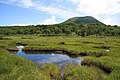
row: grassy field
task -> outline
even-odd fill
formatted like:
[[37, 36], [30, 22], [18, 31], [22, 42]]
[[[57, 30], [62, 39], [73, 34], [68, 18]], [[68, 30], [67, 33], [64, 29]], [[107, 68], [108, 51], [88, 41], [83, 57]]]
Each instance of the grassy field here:
[[67, 64], [63, 72], [64, 74], [62, 78], [64, 80], [119, 80], [120, 78], [120, 38], [114, 37], [83, 37], [66, 37], [62, 36], [56, 37], [57, 36], [51, 37], [41, 37], [38, 35], [28, 35], [26, 36], [21, 35], [17, 36], [5, 36], [1, 38], [0, 39], [0, 80], [51, 80], [51, 78], [58, 80], [60, 77], [60, 67], [54, 64], [45, 64], [42, 68], [38, 68], [37, 65], [32, 62], [28, 60], [26, 60], [20, 57], [14, 56], [12, 56], [10, 52], [6, 51], [9, 50], [17, 50], [16, 46], [19, 45], [23, 45], [25, 46], [24, 50], [35, 50], [33, 51], [42, 50], [60, 50], [67, 51], [68, 54], [73, 55], [84, 55], [84, 59], [82, 63], [82, 66], [80, 66], [73, 64]]

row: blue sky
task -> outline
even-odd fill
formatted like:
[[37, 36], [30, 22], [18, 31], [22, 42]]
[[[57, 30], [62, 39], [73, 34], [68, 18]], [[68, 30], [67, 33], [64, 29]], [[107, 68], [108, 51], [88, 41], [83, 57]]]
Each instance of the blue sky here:
[[40, 24], [53, 24], [62, 22], [72, 17], [79, 16], [79, 17], [84, 16], [92, 16], [104, 23], [110, 25], [120, 25], [120, 0], [0, 0], [0, 25], [23, 25]]

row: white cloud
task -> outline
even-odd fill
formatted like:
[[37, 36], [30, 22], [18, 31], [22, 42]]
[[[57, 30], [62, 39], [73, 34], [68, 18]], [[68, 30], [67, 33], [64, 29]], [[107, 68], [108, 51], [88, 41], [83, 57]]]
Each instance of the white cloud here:
[[120, 5], [118, 4], [118, 0], [90, 0], [88, 3], [88, 0], [82, 0], [80, 4], [79, 5], [79, 9], [77, 10], [82, 11], [83, 11], [83, 12], [88, 14], [95, 15], [107, 14], [112, 15], [118, 13], [120, 13], [119, 8], [120, 10]]
[[17, 5], [22, 6], [23, 6], [27, 8], [34, 6], [33, 5], [33, 4], [32, 0], [19, 0], [19, 4]]
[[25, 26], [32, 25], [34, 24], [29, 24], [19, 23], [17, 24], [13, 24], [10, 26]]
[[6, 0], [12, 2], [16, 2], [18, 0]]
[[0, 2], [14, 5], [26, 8], [28, 8], [40, 11], [54, 15], [60, 16], [61, 17], [67, 19], [76, 15], [78, 15], [78, 14], [74, 12], [69, 10], [70, 9], [65, 8], [67, 9], [60, 7], [58, 6], [60, 5], [46, 5], [48, 6], [44, 5], [46, 3], [42, 3], [42, 0], [41, 2], [39, 1], [25, 0], [0, 0]]
[[67, 19], [76, 15], [77, 15], [77, 14], [71, 11], [64, 9], [54, 6], [45, 6], [43, 5], [39, 6], [41, 5], [38, 5], [34, 6], [34, 9], [45, 12], [50, 14], [59, 16], [63, 18]]
[[[117, 23], [117, 24], [119, 23], [115, 21], [117, 20], [112, 19], [111, 16], [113, 16], [117, 14], [120, 14], [120, 0], [67, 0], [67, 1], [72, 3], [67, 5], [62, 6], [64, 5], [56, 4], [58, 2], [62, 0], [55, 0], [54, 1], [54, 2], [56, 1], [56, 3], [51, 4], [52, 5], [47, 5], [46, 7], [46, 3], [43, 3], [44, 0], [43, 1], [41, 0], [0, 0], [0, 2], [14, 5], [26, 8], [37, 10], [41, 12], [43, 12], [53, 15], [58, 16], [62, 18], [67, 19], [71, 17], [84, 15], [85, 16], [90, 16], [97, 17], [98, 21], [100, 19], [101, 21], [105, 23], [111, 23], [109, 24]], [[68, 8], [68, 5], [72, 6], [71, 4], [73, 4], [75, 8], [74, 9], [72, 8], [73, 9]], [[102, 16], [106, 15], [107, 15], [106, 17], [102, 18], [100, 17]], [[48, 21], [49, 23], [49, 20]]]
[[29, 8], [33, 6], [33, 4], [32, 0], [0, 0], [1, 3], [11, 4], [14, 5], [26, 8]]
[[75, 4], [79, 4], [80, 0], [67, 0], [73, 2]]
[[120, 13], [120, 9], [119, 11], [120, 7], [120, 3], [119, 5], [120, 0], [68, 0], [71, 1], [77, 5], [77, 9], [78, 11], [83, 13], [87, 15], [100, 15], [104, 14], [113, 15], [119, 13]]
[[104, 19], [103, 18], [99, 18], [101, 21], [108, 25], [116, 25], [117, 23], [118, 22], [109, 17], [108, 17]]
[[41, 24], [47, 25], [52, 24], [56, 24], [56, 17], [55, 16], [51, 16], [51, 18], [44, 20]]

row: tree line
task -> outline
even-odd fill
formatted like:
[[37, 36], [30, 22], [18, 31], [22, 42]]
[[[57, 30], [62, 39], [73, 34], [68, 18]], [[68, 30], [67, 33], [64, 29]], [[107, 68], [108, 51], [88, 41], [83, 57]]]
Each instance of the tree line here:
[[85, 23], [87, 24], [83, 23], [79, 24], [73, 23], [60, 23], [62, 24], [46, 25], [37, 25], [21, 26], [0, 26], [0, 34], [3, 35], [9, 35], [24, 34], [35, 34], [50, 35], [48, 36], [53, 35], [75, 35], [84, 37], [85, 36], [89, 36], [93, 35], [98, 36], [120, 36], [120, 27], [115, 25], [116, 26], [107, 25], [103, 25], [95, 23]]

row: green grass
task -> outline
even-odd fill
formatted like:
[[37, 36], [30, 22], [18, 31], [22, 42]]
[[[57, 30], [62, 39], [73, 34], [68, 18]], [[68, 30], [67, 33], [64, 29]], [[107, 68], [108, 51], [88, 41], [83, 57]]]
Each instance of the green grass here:
[[79, 66], [74, 64], [67, 64], [64, 71], [64, 78], [62, 79], [67, 80], [103, 80], [104, 79], [104, 75], [102, 71], [99, 69], [95, 67]]
[[0, 80], [29, 80], [27, 79], [32, 80], [50, 80], [50, 77], [46, 76], [45, 73], [44, 73], [41, 71], [39, 69], [34, 63], [28, 60], [24, 59], [20, 57], [14, 56], [9, 54], [7, 51], [0, 49]]
[[[82, 55], [86, 55], [84, 58], [83, 63], [82, 61], [83, 66], [69, 65], [68, 64], [63, 73], [67, 76], [63, 79], [70, 80], [74, 79], [81, 80], [119, 80], [120, 78], [120, 38], [114, 37], [96, 37], [98, 38], [92, 37], [83, 37], [85, 38], [77, 37], [67, 37], [63, 36], [57, 37], [41, 37], [36, 35], [32, 36], [34, 35], [22, 36], [3, 36], [3, 39], [0, 40], [0, 80], [9, 80], [18, 79], [22, 80], [23, 79], [27, 80], [29, 77], [30, 79], [29, 80], [49, 80], [52, 78], [51, 77], [57, 80], [60, 76], [59, 71], [60, 70], [58, 66], [53, 64], [47, 64], [43, 66], [43, 67], [39, 69], [34, 63], [28, 60], [23, 59], [20, 57], [12, 56], [7, 50], [6, 52], [7, 49], [12, 50], [17, 50], [16, 46], [19, 45], [25, 45], [24, 51], [25, 50], [54, 50], [59, 49], [64, 50], [69, 52], [69, 54]], [[109, 76], [103, 77], [102, 71], [98, 69], [100, 68], [110, 73], [107, 75]], [[71, 70], [72, 68], [72, 72]]]
[[51, 63], [47, 63], [49, 64], [44, 64], [41, 69], [41, 71], [46, 72], [46, 74], [50, 76], [52, 78], [57, 80], [58, 78], [59, 80], [60, 74], [60, 70], [59, 66], [56, 65]]

